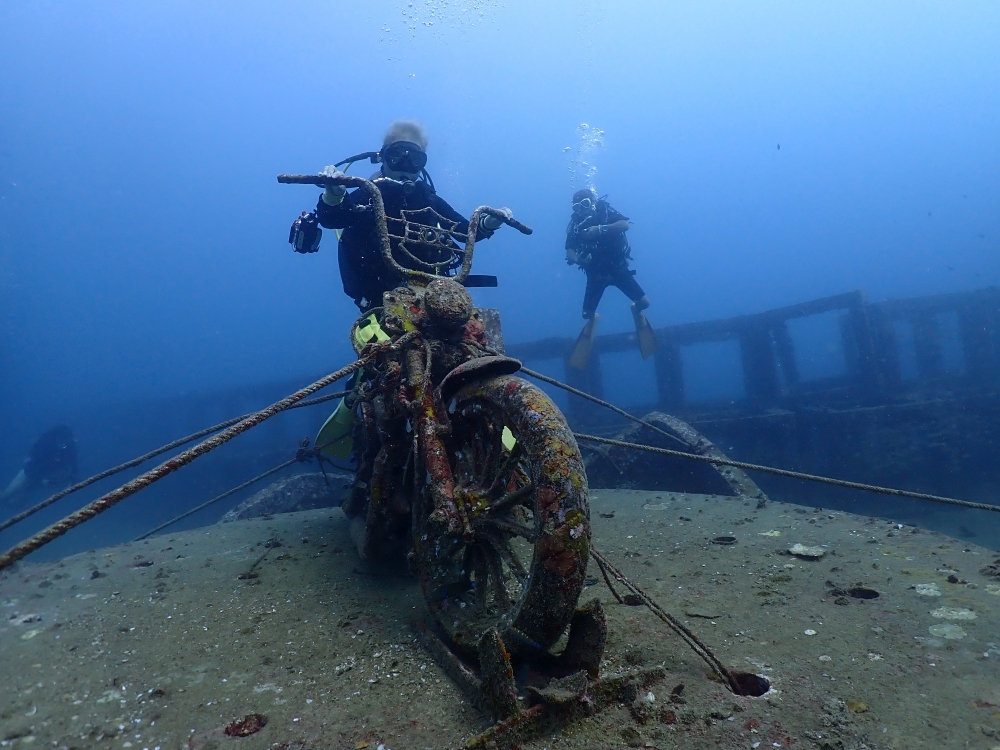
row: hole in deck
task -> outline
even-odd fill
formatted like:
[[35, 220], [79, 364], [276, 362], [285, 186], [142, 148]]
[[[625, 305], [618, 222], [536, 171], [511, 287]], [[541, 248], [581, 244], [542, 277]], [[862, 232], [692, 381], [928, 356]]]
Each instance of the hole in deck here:
[[712, 544], [723, 545], [731, 545], [736, 544], [737, 538], [733, 536], [719, 536], [712, 539]]
[[873, 589], [862, 587], [855, 587], [848, 590], [848, 593], [850, 597], [858, 599], [869, 600], [880, 598], [880, 593]]
[[769, 681], [765, 678], [755, 674], [746, 672], [733, 671], [731, 674], [740, 689], [740, 694], [745, 696], [756, 697], [760, 697], [769, 691], [771, 687]]

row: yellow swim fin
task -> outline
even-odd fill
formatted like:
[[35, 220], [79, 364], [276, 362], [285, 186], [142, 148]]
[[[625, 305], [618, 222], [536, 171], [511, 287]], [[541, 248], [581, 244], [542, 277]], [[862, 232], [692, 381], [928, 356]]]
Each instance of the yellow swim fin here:
[[342, 399], [335, 410], [322, 426], [315, 440], [315, 445], [325, 456], [345, 460], [349, 458], [353, 447], [353, 428], [355, 420], [353, 410], [348, 408], [345, 403], [346, 399]]
[[577, 340], [569, 360], [569, 365], [574, 368], [581, 370], [585, 369], [590, 358], [595, 332], [597, 322], [599, 317], [596, 312], [588, 319]]
[[645, 360], [657, 352], [657, 342], [655, 334], [648, 320], [643, 312], [636, 310], [634, 304], [632, 309], [636, 330], [636, 336], [642, 358]]

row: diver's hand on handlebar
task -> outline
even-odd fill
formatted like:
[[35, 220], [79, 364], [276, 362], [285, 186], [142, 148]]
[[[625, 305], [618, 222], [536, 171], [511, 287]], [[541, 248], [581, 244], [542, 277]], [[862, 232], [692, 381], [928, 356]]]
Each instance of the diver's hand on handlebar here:
[[528, 235], [532, 234], [533, 230], [520, 222], [513, 218], [513, 213], [509, 208], [497, 209], [486, 206], [481, 206], [476, 211], [480, 216], [480, 225], [488, 229], [492, 229], [498, 227], [501, 222], [516, 229], [523, 234]]
[[[322, 196], [323, 202], [331, 206], [339, 205], [342, 201], [347, 191], [346, 185], [338, 185], [328, 184]], [[320, 175], [328, 178], [337, 179], [346, 176], [337, 167], [332, 165], [324, 168]]]
[[511, 209], [505, 207], [496, 211], [503, 216], [487, 214], [482, 218], [481, 225], [484, 229], [491, 231], [498, 229], [503, 223], [507, 223], [513, 219], [513, 213]]

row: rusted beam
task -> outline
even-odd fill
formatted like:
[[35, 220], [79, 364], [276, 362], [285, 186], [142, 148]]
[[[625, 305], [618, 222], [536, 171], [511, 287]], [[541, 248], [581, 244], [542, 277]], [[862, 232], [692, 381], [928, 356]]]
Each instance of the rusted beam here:
[[747, 326], [739, 336], [744, 376], [744, 383], [747, 399], [767, 403], [775, 401], [780, 394], [780, 388], [774, 351], [769, 328], [759, 324], [754, 326]]
[[656, 373], [658, 396], [658, 403], [666, 408], [674, 408], [684, 403], [683, 365], [679, 346], [673, 343], [667, 344], [661, 343], [654, 357], [654, 365]]

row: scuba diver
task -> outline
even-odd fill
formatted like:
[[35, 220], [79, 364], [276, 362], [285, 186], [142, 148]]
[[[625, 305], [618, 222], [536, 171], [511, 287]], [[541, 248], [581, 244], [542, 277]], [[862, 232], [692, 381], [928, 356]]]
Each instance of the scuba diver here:
[[[342, 176], [339, 167], [364, 159], [380, 164], [380, 170], [372, 178], [382, 195], [391, 234], [395, 235], [405, 220], [437, 227], [456, 234], [465, 234], [469, 227], [469, 221], [437, 194], [427, 169], [427, 136], [420, 124], [410, 121], [395, 121], [387, 130], [380, 151], [360, 154], [325, 168], [323, 174], [330, 177]], [[344, 291], [357, 305], [362, 312], [381, 305], [383, 293], [403, 285], [403, 280], [384, 263], [375, 229], [375, 217], [368, 208], [370, 199], [364, 190], [347, 191], [345, 186], [328, 186], [320, 197], [314, 218], [322, 227], [344, 230], [339, 238], [338, 259]], [[417, 243], [400, 251], [401, 240], [395, 237], [391, 240], [395, 258], [405, 267], [421, 270], [408, 255], [427, 263], [439, 264], [439, 274], [451, 276], [461, 263], [461, 254], [444, 248], [434, 248]], [[482, 218], [476, 234], [476, 241], [489, 238], [503, 223], [495, 217], [487, 215]], [[299, 252], [311, 252], [318, 248], [318, 238], [315, 245], [302, 250], [293, 242]]]
[[598, 315], [596, 311], [607, 286], [615, 286], [632, 301], [631, 308], [636, 327], [637, 340], [644, 360], [657, 351], [655, 335], [643, 311], [650, 306], [649, 300], [634, 277], [635, 271], [630, 270], [631, 250], [626, 234], [630, 224], [629, 219], [615, 209], [604, 199], [599, 199], [590, 187], [575, 192], [572, 198], [572, 216], [567, 229], [566, 250], [567, 265], [578, 265], [586, 273], [587, 281], [583, 304], [583, 316], [587, 321], [571, 354], [570, 365], [578, 369], [585, 369], [590, 356]]
[[61, 489], [74, 481], [77, 473], [77, 445], [71, 429], [65, 425], [59, 425], [50, 429], [40, 436], [31, 447], [24, 463], [23, 467], [0, 494], [0, 502], [11, 502], [21, 495], [37, 488], [42, 487], [52, 490]]

